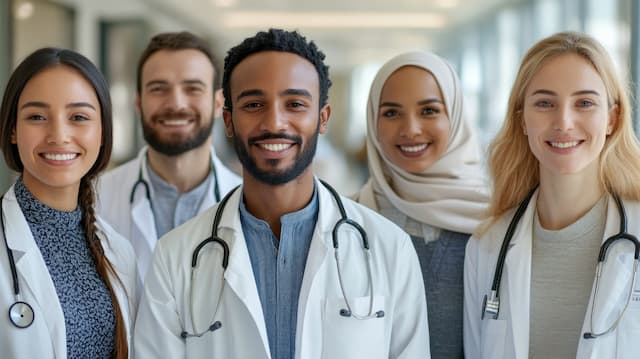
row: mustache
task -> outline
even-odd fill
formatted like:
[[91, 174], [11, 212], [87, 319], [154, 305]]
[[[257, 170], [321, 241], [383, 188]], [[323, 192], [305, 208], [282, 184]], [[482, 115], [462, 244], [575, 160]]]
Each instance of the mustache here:
[[272, 139], [282, 139], [292, 141], [300, 145], [302, 141], [302, 137], [298, 135], [294, 135], [283, 133], [264, 133], [264, 134], [257, 136], [249, 138], [248, 141], [249, 145], [252, 145], [259, 141], [267, 140]]
[[197, 117], [198, 113], [194, 111], [186, 110], [181, 110], [177, 111], [173, 110], [167, 110], [153, 115], [151, 119], [170, 119], [190, 117]]

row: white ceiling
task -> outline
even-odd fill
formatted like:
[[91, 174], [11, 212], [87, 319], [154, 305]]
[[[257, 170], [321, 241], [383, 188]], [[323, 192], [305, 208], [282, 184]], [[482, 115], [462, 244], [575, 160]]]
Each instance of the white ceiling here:
[[214, 39], [219, 51], [224, 51], [257, 31], [272, 27], [300, 30], [308, 38], [314, 40], [327, 55], [327, 61], [334, 69], [343, 67], [350, 68], [355, 65], [373, 61], [381, 62], [402, 51], [431, 48], [447, 34], [466, 23], [494, 11], [498, 6], [507, 6], [522, 0], [108, 0], [57, 0], [57, 2], [88, 9], [98, 16], [114, 18], [145, 18], [155, 31], [172, 31], [187, 28]]

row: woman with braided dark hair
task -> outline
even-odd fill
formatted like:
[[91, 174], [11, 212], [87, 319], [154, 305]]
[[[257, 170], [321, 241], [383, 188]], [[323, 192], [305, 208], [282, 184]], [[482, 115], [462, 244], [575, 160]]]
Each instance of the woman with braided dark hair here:
[[94, 213], [94, 179], [108, 164], [112, 146], [112, 115], [108, 86], [97, 68], [85, 57], [71, 50], [43, 48], [29, 55], [14, 71], [6, 87], [0, 109], [0, 146], [8, 167], [21, 174], [0, 202], [1, 216], [0, 279], [0, 311], [9, 311], [9, 316], [0, 321], [0, 346], [4, 358], [129, 358], [130, 321], [135, 313], [135, 258], [130, 244]]

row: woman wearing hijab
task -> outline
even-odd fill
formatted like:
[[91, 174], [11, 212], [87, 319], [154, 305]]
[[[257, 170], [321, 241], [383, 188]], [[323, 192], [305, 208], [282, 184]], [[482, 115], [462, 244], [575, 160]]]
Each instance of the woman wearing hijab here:
[[368, 164], [371, 177], [356, 197], [357, 201], [384, 215], [409, 233], [419, 257], [427, 295], [431, 353], [432, 358], [462, 358], [463, 264], [466, 244], [470, 235], [482, 219], [489, 199], [475, 137], [465, 117], [460, 82], [450, 64], [434, 54], [423, 52], [412, 52], [399, 55], [385, 63], [375, 77], [368, 100], [367, 131]]

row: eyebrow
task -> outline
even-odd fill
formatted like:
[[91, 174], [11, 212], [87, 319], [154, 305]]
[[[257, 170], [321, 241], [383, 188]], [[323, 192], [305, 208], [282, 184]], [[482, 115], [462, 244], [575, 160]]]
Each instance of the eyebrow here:
[[[312, 99], [312, 96], [310, 92], [304, 89], [286, 89], [279, 94], [282, 96], [289, 96], [294, 95], [307, 97]], [[241, 92], [237, 97], [236, 100], [237, 101], [244, 97], [255, 96], [265, 96], [265, 91], [258, 89], [250, 89]]]
[[[440, 100], [436, 98], [431, 98], [433, 99], [428, 99], [422, 100], [417, 103], [419, 105], [426, 105], [434, 103], [442, 104], [444, 103]], [[379, 107], [402, 107], [402, 105], [398, 103], [392, 102], [382, 102]]]
[[[529, 96], [539, 95], [537, 94], [546, 95], [557, 96], [557, 93], [553, 91], [544, 89], [540, 89], [535, 91]], [[596, 91], [594, 90], [581, 90], [575, 92], [571, 94], [571, 96], [582, 95], [587, 95], [589, 94], [599, 96], [601, 95]]]
[[[31, 101], [24, 104], [20, 107], [21, 110], [29, 107], [42, 108], [50, 108], [50, 105], [44, 102], [35, 101]], [[92, 104], [85, 102], [74, 102], [66, 105], [65, 108], [70, 108], [85, 107], [90, 108], [96, 111], [96, 109]]]

